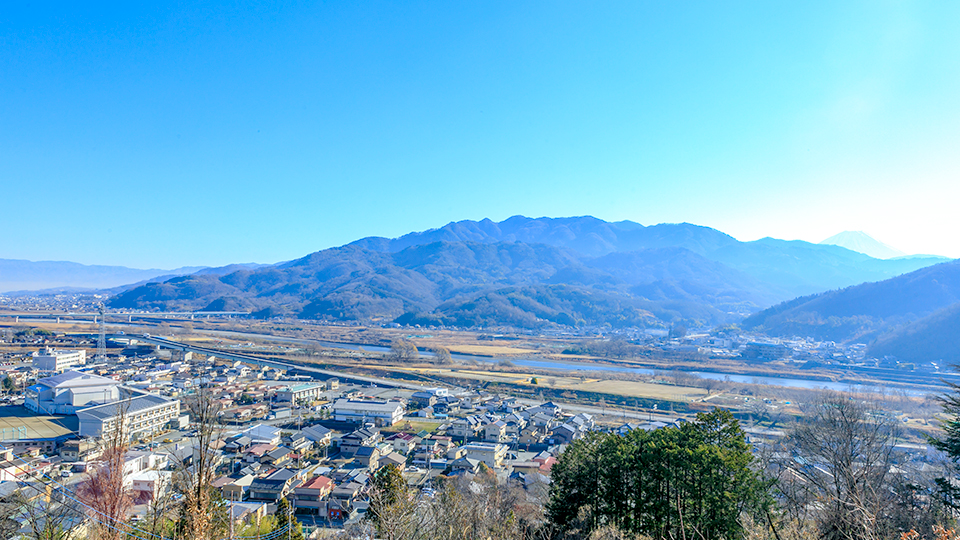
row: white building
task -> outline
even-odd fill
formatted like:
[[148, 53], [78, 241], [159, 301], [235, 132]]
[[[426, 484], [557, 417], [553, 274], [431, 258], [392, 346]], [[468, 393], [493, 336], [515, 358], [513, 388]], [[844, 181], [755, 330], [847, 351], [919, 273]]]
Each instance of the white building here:
[[272, 426], [261, 424], [257, 424], [244, 431], [243, 435], [250, 438], [250, 445], [263, 444], [279, 445], [281, 439], [282, 430]]
[[507, 453], [507, 446], [502, 444], [472, 443], [461, 447], [467, 458], [481, 461], [492, 468], [501, 468]]
[[405, 407], [401, 402], [397, 401], [338, 399], [333, 406], [333, 413], [335, 421], [361, 423], [372, 422], [379, 426], [389, 426], [398, 423], [402, 418], [405, 412]]
[[25, 400], [24, 404], [28, 409], [41, 414], [75, 414], [77, 410], [94, 404], [109, 403], [120, 399], [119, 382], [105, 377], [73, 371], [68, 371], [61, 374], [41, 379], [25, 390]]
[[126, 480], [130, 480], [135, 502], [139, 504], [144, 504], [155, 500], [167, 492], [172, 483], [172, 475], [171, 471], [145, 470], [129, 476]]
[[147, 436], [155, 433], [172, 420], [179, 418], [180, 401], [153, 394], [141, 394], [118, 402], [90, 407], [76, 412], [80, 422], [79, 432], [82, 437], [103, 437], [112, 433], [120, 426], [120, 419], [123, 418], [123, 428], [130, 438]]
[[47, 348], [43, 351], [37, 351], [32, 354], [33, 360], [33, 366], [40, 371], [55, 373], [61, 373], [73, 367], [82, 366], [86, 364], [86, 350], [59, 350]]
[[307, 383], [305, 384], [298, 384], [287, 387], [277, 392], [277, 401], [294, 404], [294, 405], [312, 402], [318, 400], [324, 390], [324, 385]]

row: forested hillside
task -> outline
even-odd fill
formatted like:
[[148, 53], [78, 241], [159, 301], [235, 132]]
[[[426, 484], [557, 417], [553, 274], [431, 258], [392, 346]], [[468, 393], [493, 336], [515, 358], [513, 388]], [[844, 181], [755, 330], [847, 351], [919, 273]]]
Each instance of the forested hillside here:
[[341, 247], [320, 251], [290, 262], [259, 268], [244, 268], [218, 276], [200, 273], [136, 287], [112, 298], [112, 307], [141, 309], [248, 310], [262, 317], [280, 315], [329, 320], [394, 321], [463, 326], [506, 326], [528, 328], [560, 325], [669, 326], [681, 322], [693, 326], [728, 323], [798, 295], [892, 276], [933, 263], [930, 259], [882, 261], [838, 247], [767, 239], [744, 243], [713, 229], [689, 224], [664, 224], [647, 227], [631, 222], [610, 223], [590, 217], [552, 219], [515, 217], [499, 223], [465, 221], [395, 239], [366, 238]]

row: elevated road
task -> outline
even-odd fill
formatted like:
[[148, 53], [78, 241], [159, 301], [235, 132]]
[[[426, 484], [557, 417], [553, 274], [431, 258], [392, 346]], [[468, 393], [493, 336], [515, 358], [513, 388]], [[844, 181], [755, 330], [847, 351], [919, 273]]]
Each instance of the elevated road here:
[[422, 390], [422, 385], [352, 374], [324, 369], [304, 364], [259, 357], [247, 354], [230, 352], [212, 348], [193, 345], [147, 334], [111, 334], [106, 337], [114, 339], [133, 339], [173, 350], [188, 351], [261, 366], [321, 375], [389, 387]]
[[[183, 311], [179, 312], [106, 312], [102, 314], [106, 317], [123, 318], [130, 320], [134, 318], [162, 318], [166, 317], [189, 318], [217, 317], [248, 316], [250, 312], [226, 311]], [[81, 318], [97, 318], [101, 315], [98, 311], [86, 312], [69, 312], [50, 310], [38, 310], [36, 311], [0, 311], [0, 317], [49, 318], [64, 318], [68, 319]]]

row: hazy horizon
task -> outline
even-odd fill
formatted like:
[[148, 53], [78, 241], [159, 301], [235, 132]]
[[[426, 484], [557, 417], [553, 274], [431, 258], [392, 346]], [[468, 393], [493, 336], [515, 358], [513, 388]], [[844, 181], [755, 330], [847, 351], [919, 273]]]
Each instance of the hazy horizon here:
[[[9, 257], [0, 256], [0, 259], [13, 260], [22, 260], [32, 262], [68, 262], [81, 264], [89, 266], [121, 266], [141, 270], [155, 269], [166, 270], [176, 270], [182, 268], [226, 266], [232, 264], [276, 264], [299, 258], [314, 252], [337, 247], [362, 239], [358, 237], [342, 244], [321, 247], [307, 251], [289, 259], [278, 260], [274, 261], [256, 260], [233, 261], [229, 263], [214, 265], [204, 264], [202, 261], [178, 266], [162, 265], [148, 268], [132, 266], [128, 264], [118, 263], [112, 263], [108, 264], [96, 262], [70, 261], [63, 259], [46, 259], [42, 260], [16, 259]], [[439, 229], [454, 222], [449, 222], [438, 226], [416, 231], [409, 231], [404, 234], [419, 233]], [[840, 233], [852, 232], [865, 234], [874, 240], [888, 247], [895, 248], [863, 231], [841, 231]], [[929, 253], [905, 253], [904, 256], [926, 256], [945, 257], [944, 255]], [[597, 216], [537, 216], [541, 218], [551, 218], [592, 217]], [[819, 241], [811, 241], [810, 244], [819, 244], [826, 243], [837, 234]], [[704, 224], [692, 223], [694, 225], [717, 229]], [[848, 246], [840, 246], [855, 251], [863, 252]], [[404, 235], [399, 235], [385, 238], [397, 238]], [[797, 240], [808, 241], [800, 239], [778, 239], [782, 240]], [[661, 224], [644, 224], [639, 225], [650, 226]], [[369, 235], [373, 237], [385, 237], [382, 235]], [[744, 240], [733, 237], [739, 241], [744, 242]], [[756, 239], [768, 237], [764, 236]], [[531, 216], [523, 216], [530, 218]]]

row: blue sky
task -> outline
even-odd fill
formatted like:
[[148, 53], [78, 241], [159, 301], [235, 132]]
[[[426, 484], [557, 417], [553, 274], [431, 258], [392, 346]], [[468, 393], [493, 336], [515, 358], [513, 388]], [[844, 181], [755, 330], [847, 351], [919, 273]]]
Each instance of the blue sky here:
[[163, 6], [50, 4], [7, 6], [0, 20], [0, 224], [6, 232], [0, 257], [150, 267], [281, 261], [370, 235], [394, 236], [463, 219], [585, 215], [650, 224], [683, 221], [714, 227], [743, 240], [772, 237], [818, 241], [843, 230], [861, 230], [903, 251], [960, 257], [960, 55], [960, 4], [940, 2], [549, 2], [177, 3]]

